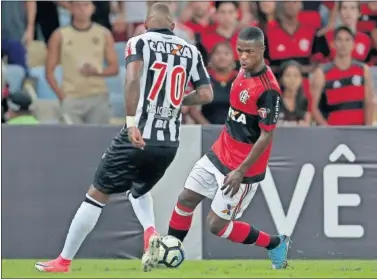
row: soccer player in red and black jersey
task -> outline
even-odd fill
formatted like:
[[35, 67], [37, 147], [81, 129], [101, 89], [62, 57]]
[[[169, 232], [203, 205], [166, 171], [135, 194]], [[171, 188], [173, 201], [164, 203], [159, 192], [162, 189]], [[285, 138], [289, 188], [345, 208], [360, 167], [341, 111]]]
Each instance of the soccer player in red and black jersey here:
[[371, 125], [373, 120], [373, 102], [372, 98], [373, 92], [373, 85], [371, 76], [368, 65], [352, 59], [352, 51], [354, 47], [354, 34], [350, 28], [343, 26], [336, 28], [334, 35], [335, 41], [336, 55], [333, 62], [328, 63], [319, 68], [313, 73], [311, 83], [311, 90], [313, 94], [313, 114], [314, 118], [319, 125], [334, 125], [338, 126], [351, 125]]
[[195, 164], [186, 181], [185, 188], [180, 194], [170, 221], [168, 234], [174, 236], [183, 241], [187, 234], [190, 227], [194, 210], [205, 197], [212, 199], [211, 210], [207, 218], [210, 230], [213, 234], [231, 241], [248, 245], [254, 244], [267, 249], [273, 268], [280, 269], [287, 267], [287, 254], [289, 243], [289, 237], [284, 235], [271, 235], [257, 229], [248, 223], [236, 221], [243, 213], [250, 203], [256, 191], [260, 181], [264, 179], [267, 165], [271, 151], [273, 134], [279, 115], [281, 92], [277, 81], [270, 68], [265, 65], [263, 54], [265, 49], [263, 32], [258, 27], [247, 27], [240, 32], [237, 42], [237, 51], [240, 58], [241, 69], [233, 84], [230, 94], [230, 106], [227, 120], [223, 131], [210, 150]]

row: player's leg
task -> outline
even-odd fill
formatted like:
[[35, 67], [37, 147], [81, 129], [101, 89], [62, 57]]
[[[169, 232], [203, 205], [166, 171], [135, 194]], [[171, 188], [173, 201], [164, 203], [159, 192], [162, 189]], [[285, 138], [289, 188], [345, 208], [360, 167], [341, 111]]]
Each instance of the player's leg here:
[[[186, 237], [191, 226], [193, 215], [195, 209], [205, 197], [202, 195], [189, 189], [185, 188], [180, 194], [177, 202], [175, 206], [169, 223], [168, 234], [177, 238], [183, 242]], [[196, 180], [195, 182], [190, 184], [192, 186], [197, 184]], [[186, 183], [192, 181], [189, 177]]]
[[171, 217], [169, 224], [168, 235], [171, 235], [183, 241], [187, 235], [192, 223], [193, 213], [198, 204], [206, 197], [212, 199], [216, 193], [217, 187], [216, 179], [211, 171], [212, 165], [206, 156], [205, 156], [196, 163], [188, 176], [183, 190], [179, 196]]
[[[77, 211], [71, 223], [62, 252], [57, 259], [46, 262], [38, 262], [35, 266], [38, 270], [46, 272], [69, 272], [71, 262], [87, 236], [94, 228], [98, 220], [104, 206], [107, 201], [110, 194], [123, 192], [131, 188], [131, 179], [135, 177], [134, 166], [131, 162], [137, 158], [138, 150], [128, 147], [123, 147], [119, 139], [115, 139], [113, 143], [103, 156], [95, 174], [93, 184], [89, 189], [83, 202]], [[122, 149], [122, 153], [119, 155], [119, 149]]]
[[78, 209], [71, 222], [62, 251], [56, 259], [46, 262], [37, 262], [35, 266], [39, 271], [50, 272], [68, 272], [70, 269], [71, 262], [87, 236], [94, 228], [102, 212], [103, 207], [108, 199], [108, 196], [91, 186], [88, 191], [84, 200]]
[[131, 203], [134, 210], [135, 214], [142, 226], [144, 230], [144, 251], [146, 251], [149, 245], [149, 241], [151, 237], [157, 233], [155, 223], [155, 218], [153, 206], [153, 199], [151, 193], [149, 192], [139, 197], [134, 197], [130, 191], [128, 197]]
[[167, 169], [174, 159], [178, 148], [172, 147], [160, 147], [146, 146], [140, 156], [141, 163], [138, 167], [138, 176], [134, 181], [128, 197], [133, 207], [135, 214], [143, 227], [144, 231], [144, 254], [142, 260], [142, 266], [144, 271], [148, 271], [155, 266], [158, 262], [159, 253], [160, 237], [156, 229], [155, 222], [155, 216], [153, 206], [153, 201], [152, 196], [149, 191], [153, 188], [164, 175]]
[[258, 184], [241, 184], [241, 188], [235, 196], [231, 198], [229, 195], [225, 196], [219, 188], [211, 205], [211, 210], [207, 217], [207, 221], [211, 232], [216, 235], [222, 238], [225, 238], [233, 242], [262, 247], [266, 249], [273, 263], [273, 267], [278, 269], [287, 267], [287, 255], [289, 242], [289, 238], [287, 236], [279, 235], [272, 235], [259, 230], [251, 224], [235, 220], [241, 217], [245, 209], [247, 208], [256, 192]]

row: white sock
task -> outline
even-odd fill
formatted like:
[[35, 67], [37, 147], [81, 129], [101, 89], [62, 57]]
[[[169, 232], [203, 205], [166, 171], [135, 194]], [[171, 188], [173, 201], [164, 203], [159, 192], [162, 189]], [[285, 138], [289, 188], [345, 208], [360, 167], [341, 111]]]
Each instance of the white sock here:
[[155, 220], [152, 195], [149, 193], [147, 193], [142, 196], [136, 199], [130, 193], [128, 197], [131, 203], [135, 213], [139, 221], [145, 230], [152, 226], [155, 227]]
[[[77, 211], [73, 219], [69, 229], [63, 249], [61, 253], [61, 257], [68, 260], [72, 260], [81, 246], [83, 242], [87, 236], [92, 230], [95, 226], [97, 222], [102, 211], [102, 208], [91, 204], [87, 202], [83, 202]], [[100, 205], [103, 206], [103, 205], [96, 202]]]

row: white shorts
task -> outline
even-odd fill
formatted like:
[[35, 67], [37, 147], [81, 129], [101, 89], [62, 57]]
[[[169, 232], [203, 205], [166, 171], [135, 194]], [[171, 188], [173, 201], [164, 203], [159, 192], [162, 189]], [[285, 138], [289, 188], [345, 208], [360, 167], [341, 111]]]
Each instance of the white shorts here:
[[250, 203], [256, 192], [259, 183], [247, 184], [241, 184], [239, 191], [231, 198], [229, 193], [226, 197], [220, 189], [223, 183], [225, 177], [213, 164], [205, 154], [193, 167], [187, 179], [184, 187], [208, 198], [212, 200], [211, 207], [214, 212], [220, 217], [227, 220], [232, 220], [240, 218]]

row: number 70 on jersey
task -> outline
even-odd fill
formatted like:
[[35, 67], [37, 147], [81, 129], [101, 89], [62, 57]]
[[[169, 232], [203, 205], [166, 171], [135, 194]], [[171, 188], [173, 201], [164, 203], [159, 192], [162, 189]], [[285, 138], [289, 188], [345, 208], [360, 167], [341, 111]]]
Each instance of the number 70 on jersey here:
[[166, 80], [166, 87], [170, 86], [165, 90], [170, 103], [174, 108], [179, 109], [182, 103], [185, 90], [187, 76], [186, 69], [180, 65], [174, 66], [172, 70], [168, 72], [168, 64], [160, 61], [155, 61], [150, 68], [152, 70], [158, 75], [154, 78], [154, 82], [149, 92], [147, 99], [152, 102], [156, 101], [159, 95], [165, 93], [161, 91], [163, 85]]

